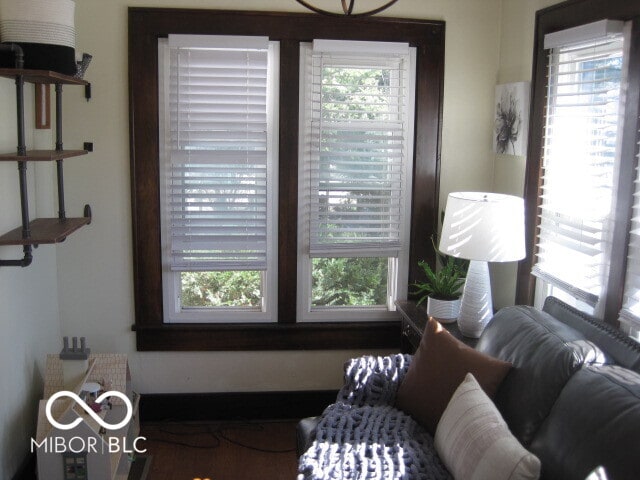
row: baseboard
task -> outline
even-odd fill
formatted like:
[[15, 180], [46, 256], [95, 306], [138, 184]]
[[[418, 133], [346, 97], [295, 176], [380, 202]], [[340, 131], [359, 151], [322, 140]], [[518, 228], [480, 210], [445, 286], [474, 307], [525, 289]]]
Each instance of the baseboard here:
[[338, 390], [324, 390], [320, 391], [260, 392], [176, 394], [141, 394], [140, 409], [140, 422], [167, 421], [211, 421], [297, 419], [321, 414], [324, 408], [335, 401]]

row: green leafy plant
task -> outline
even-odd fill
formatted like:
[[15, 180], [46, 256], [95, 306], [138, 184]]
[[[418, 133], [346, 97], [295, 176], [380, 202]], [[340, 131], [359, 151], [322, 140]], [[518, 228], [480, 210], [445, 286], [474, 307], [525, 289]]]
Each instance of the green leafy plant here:
[[457, 264], [454, 257], [447, 257], [446, 261], [438, 271], [434, 271], [429, 264], [423, 260], [417, 263], [425, 273], [426, 281], [413, 283], [413, 286], [417, 288], [413, 293], [419, 296], [418, 305], [430, 297], [440, 300], [457, 300], [461, 295], [461, 289], [465, 282], [465, 276]]
[[[429, 296], [439, 300], [455, 300], [461, 297], [461, 289], [464, 284], [469, 266], [469, 260], [453, 257], [440, 252], [437, 247], [437, 243], [438, 239], [437, 234], [432, 234], [430, 239], [436, 255], [437, 263], [441, 268], [434, 271], [429, 264], [423, 260], [418, 263], [419, 266], [424, 272], [427, 281], [417, 282], [412, 285], [418, 289], [412, 293], [418, 296], [418, 305], [425, 301]], [[446, 212], [442, 211], [440, 217], [441, 224], [443, 222], [445, 213]]]

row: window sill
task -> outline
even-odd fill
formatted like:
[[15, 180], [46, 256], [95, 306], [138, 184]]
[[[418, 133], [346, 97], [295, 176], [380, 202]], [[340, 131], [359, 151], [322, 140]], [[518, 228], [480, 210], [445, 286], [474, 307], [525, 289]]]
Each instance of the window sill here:
[[270, 324], [166, 324], [150, 326], [134, 325], [131, 329], [136, 332], [137, 351], [229, 351], [282, 350], [327, 350], [350, 349], [393, 348], [400, 350], [400, 321], [395, 321], [377, 322]]

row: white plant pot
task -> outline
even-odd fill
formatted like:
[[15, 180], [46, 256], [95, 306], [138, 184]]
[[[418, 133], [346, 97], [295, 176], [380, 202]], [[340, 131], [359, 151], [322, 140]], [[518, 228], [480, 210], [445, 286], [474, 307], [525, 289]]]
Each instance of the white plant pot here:
[[456, 321], [458, 317], [460, 308], [460, 299], [452, 300], [441, 300], [428, 297], [427, 308], [427, 314], [442, 323], [452, 323]]

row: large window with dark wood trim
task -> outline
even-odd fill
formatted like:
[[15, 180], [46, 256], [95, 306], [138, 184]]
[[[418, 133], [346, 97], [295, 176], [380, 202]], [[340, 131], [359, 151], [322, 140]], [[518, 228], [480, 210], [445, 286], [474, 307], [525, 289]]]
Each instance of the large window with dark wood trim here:
[[[425, 239], [436, 229], [444, 51], [444, 22], [375, 18], [328, 18], [315, 15], [203, 10], [129, 8], [129, 30], [132, 193], [137, 346], [139, 350], [221, 350], [397, 347], [400, 335], [393, 300], [405, 298], [408, 285], [418, 279], [417, 260], [434, 261]], [[248, 56], [240, 41], [224, 44], [227, 37], [264, 38], [264, 48], [250, 46], [252, 60], [254, 51], [265, 51], [268, 66], [264, 76], [275, 81], [273, 89], [249, 88], [222, 99], [218, 81], [184, 83], [197, 68], [217, 70], [231, 62], [248, 78]], [[210, 279], [240, 271], [255, 276], [254, 299], [226, 304], [218, 298], [206, 300], [194, 278], [203, 273]], [[321, 64], [316, 102], [307, 104], [299, 86], [313, 85], [313, 71], [307, 73], [305, 52], [319, 38], [326, 46], [340, 40], [342, 52], [314, 52]], [[238, 102], [250, 103], [267, 91], [265, 122], [232, 122], [224, 112]], [[371, 285], [349, 287], [349, 267], [355, 273], [366, 268], [376, 272]], [[333, 264], [340, 264], [344, 286], [321, 282]], [[368, 42], [380, 42], [391, 50], [366, 51]], [[222, 41], [224, 45], [198, 43]]]
[[634, 338], [640, 341], [640, 304], [636, 279], [638, 270], [636, 239], [637, 217], [636, 207], [639, 129], [640, 53], [640, 8], [623, 1], [582, 0], [563, 3], [538, 12], [537, 19], [532, 125], [529, 145], [525, 188], [529, 250], [527, 258], [520, 264], [517, 302], [541, 304], [547, 295], [552, 294], [620, 328]]

